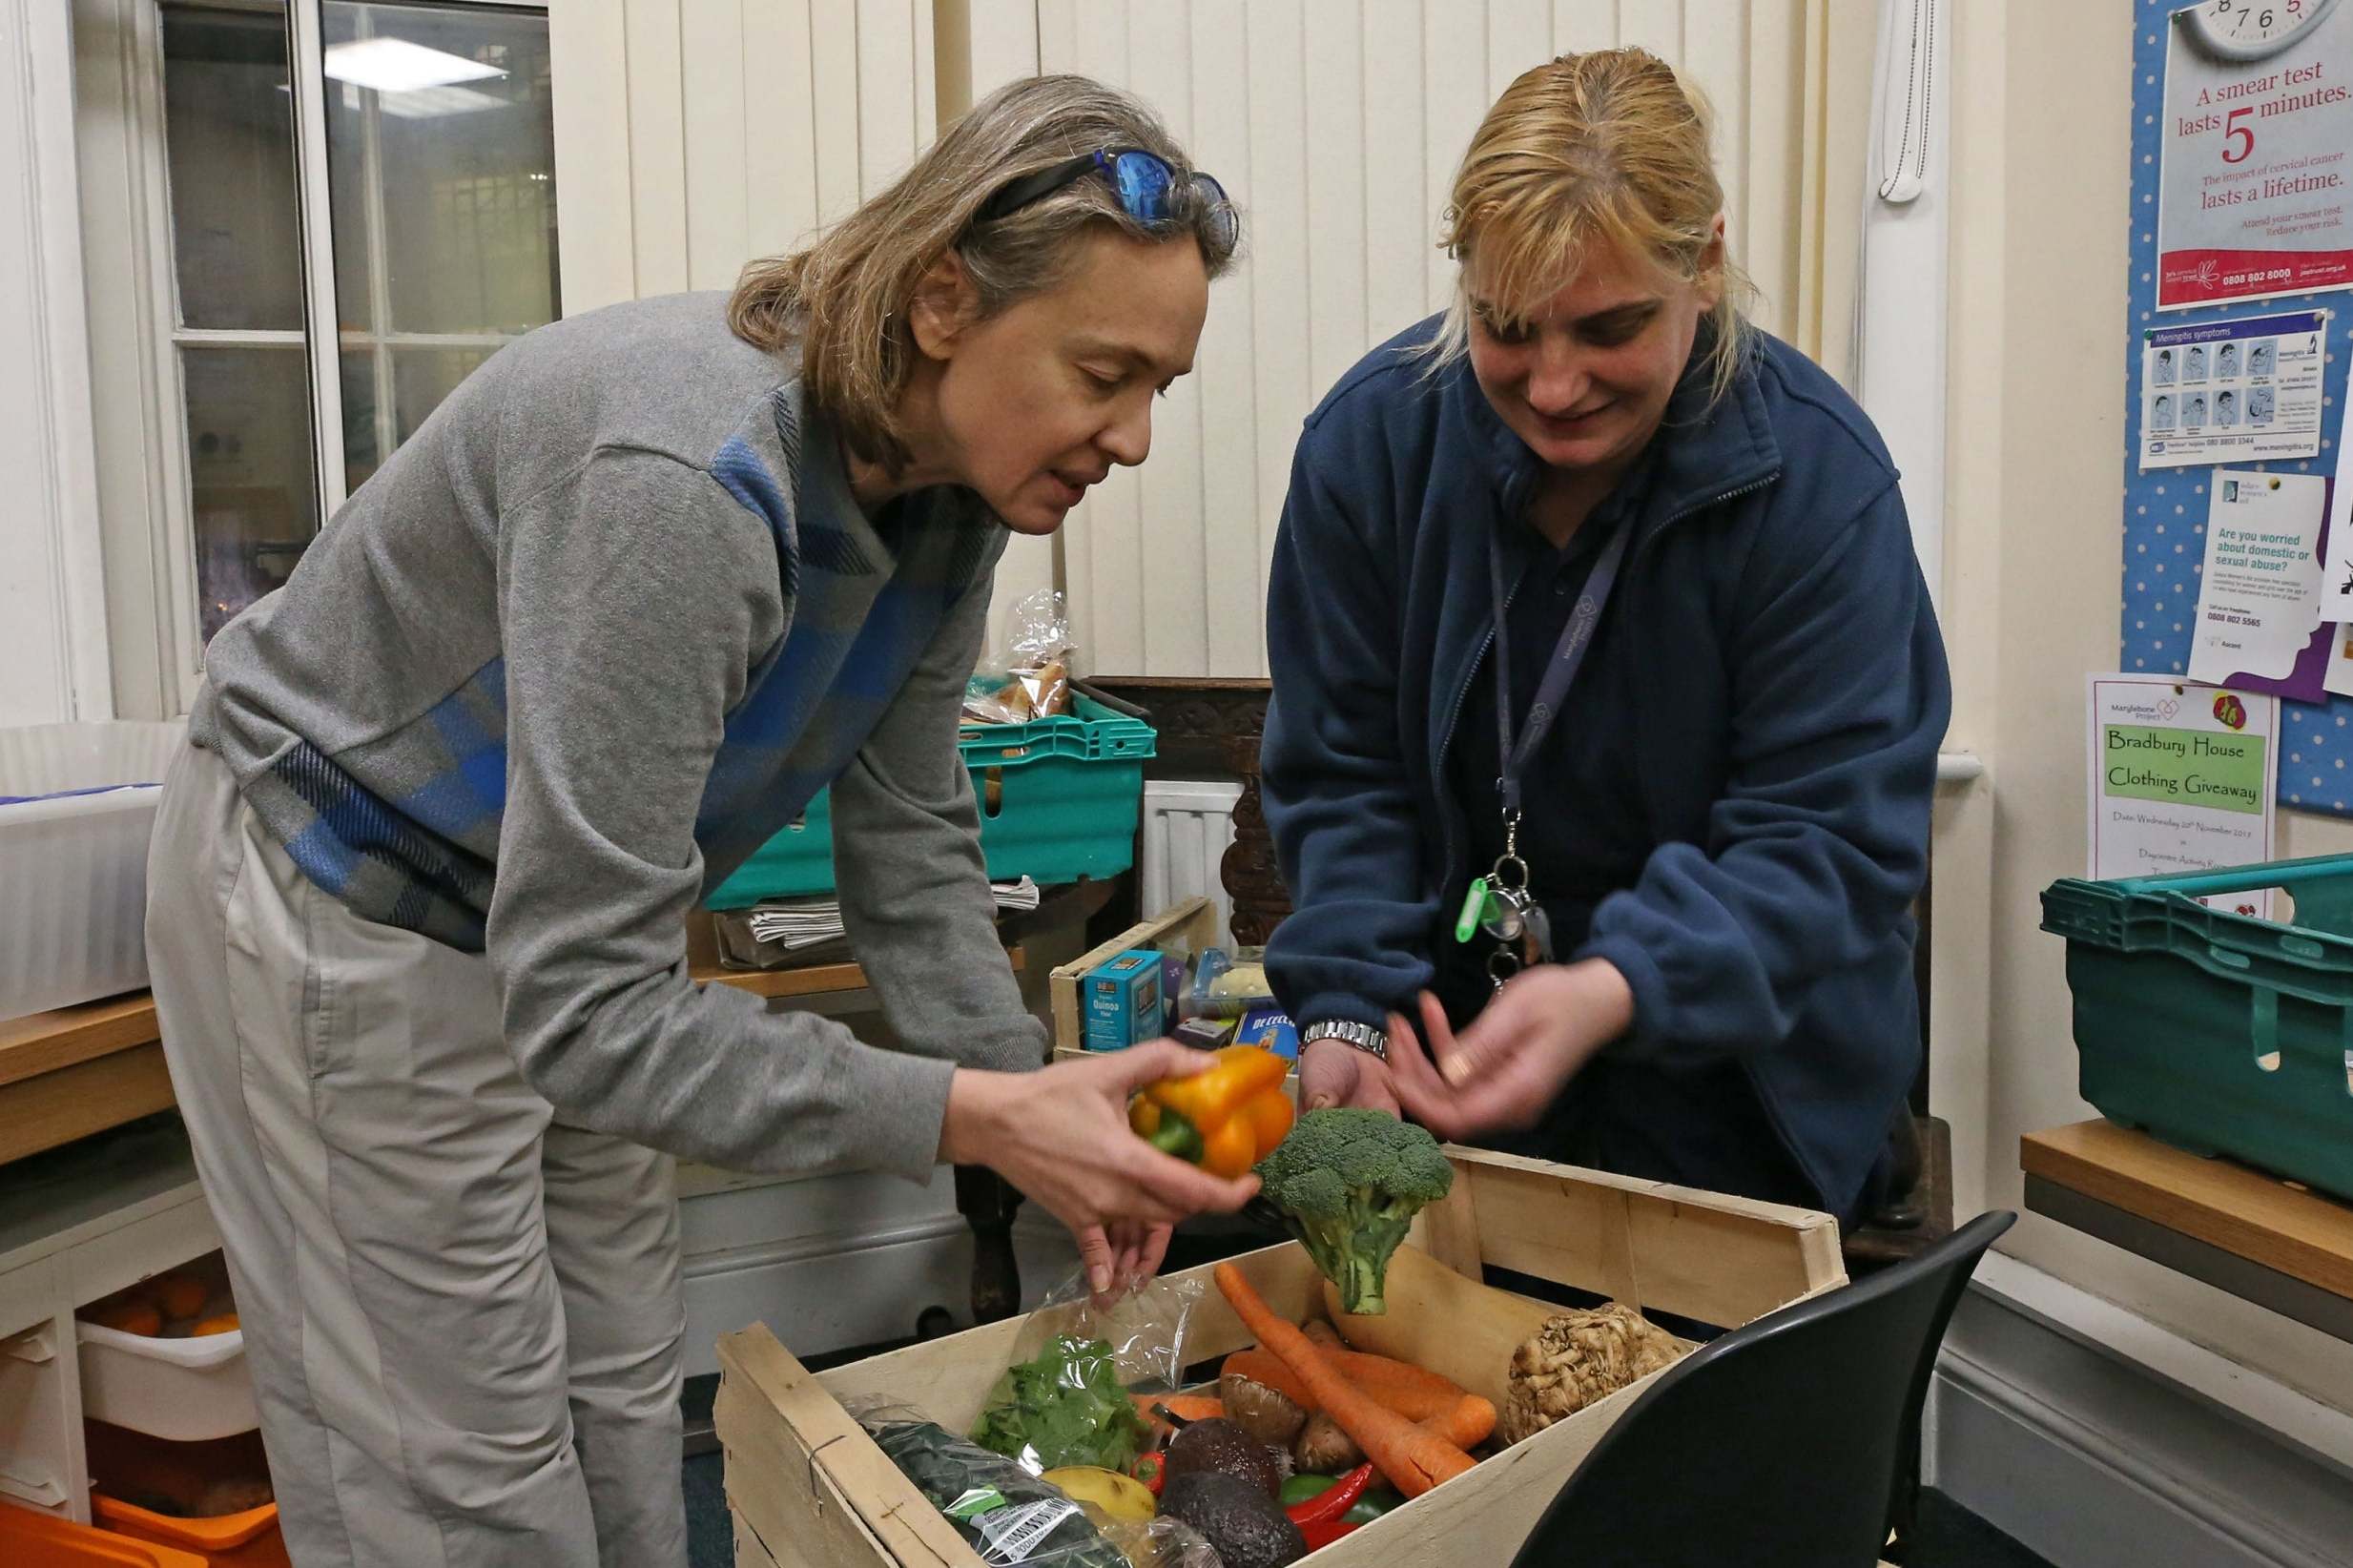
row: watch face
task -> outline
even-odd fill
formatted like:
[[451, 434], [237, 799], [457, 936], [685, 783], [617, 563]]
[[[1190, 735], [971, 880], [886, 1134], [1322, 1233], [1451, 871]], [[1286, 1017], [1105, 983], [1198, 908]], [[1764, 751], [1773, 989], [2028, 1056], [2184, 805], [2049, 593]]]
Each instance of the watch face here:
[[2176, 13], [2177, 20], [2208, 54], [2229, 61], [2257, 61], [2284, 51], [2310, 31], [2335, 5], [2338, 0], [2209, 0], [2205, 4]]

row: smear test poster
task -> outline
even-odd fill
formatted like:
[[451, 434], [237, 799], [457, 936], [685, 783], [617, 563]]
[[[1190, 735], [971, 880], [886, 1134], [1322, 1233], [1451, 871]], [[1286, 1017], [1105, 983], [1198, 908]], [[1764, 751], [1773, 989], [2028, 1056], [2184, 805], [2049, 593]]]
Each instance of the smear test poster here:
[[2169, 21], [2158, 202], [2157, 305], [2161, 311], [2353, 286], [2353, 223], [2347, 220], [2353, 184], [2353, 6], [2333, 0], [2274, 0], [2269, 4], [2212, 0], [2173, 14]]

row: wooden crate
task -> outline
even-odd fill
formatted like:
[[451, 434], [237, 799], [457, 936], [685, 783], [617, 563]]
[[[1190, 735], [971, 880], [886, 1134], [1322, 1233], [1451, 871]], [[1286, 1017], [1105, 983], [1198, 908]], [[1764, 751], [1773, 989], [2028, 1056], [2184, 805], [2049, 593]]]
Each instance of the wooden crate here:
[[1216, 944], [1217, 918], [1214, 904], [1207, 897], [1193, 897], [1130, 928], [1117, 938], [1051, 971], [1049, 992], [1057, 1056], [1084, 1051], [1084, 1033], [1081, 1018], [1079, 986], [1085, 974], [1130, 949], [1159, 950], [1171, 939], [1181, 939], [1189, 952]]
[[[1834, 1219], [1825, 1214], [1470, 1149], [1449, 1148], [1458, 1178], [1447, 1200], [1426, 1211], [1393, 1263], [1387, 1318], [1334, 1320], [1372, 1348], [1408, 1354], [1499, 1401], [1510, 1351], [1554, 1309], [1474, 1283], [1481, 1262], [1727, 1328], [1845, 1283]], [[722, 1337], [715, 1423], [726, 1453], [726, 1484], [742, 1562], [789, 1568], [836, 1568], [850, 1564], [981, 1568], [980, 1558], [865, 1434], [841, 1402], [860, 1395], [911, 1404], [954, 1430], [969, 1430], [1022, 1329], [1014, 1319], [813, 1375], [762, 1326]], [[1645, 1385], [1636, 1384], [1313, 1555], [1327, 1568], [1416, 1561], [1507, 1562], [1571, 1472]], [[1286, 1243], [1235, 1260], [1274, 1310], [1297, 1320], [1326, 1313], [1326, 1286], [1303, 1249]], [[1254, 1342], [1201, 1268], [1177, 1276], [1204, 1283], [1187, 1354], [1203, 1361]]]

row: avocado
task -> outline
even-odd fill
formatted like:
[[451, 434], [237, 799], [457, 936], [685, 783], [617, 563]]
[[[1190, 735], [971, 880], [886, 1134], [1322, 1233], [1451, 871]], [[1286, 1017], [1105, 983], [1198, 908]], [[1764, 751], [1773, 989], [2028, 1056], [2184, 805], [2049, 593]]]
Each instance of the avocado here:
[[1299, 1529], [1269, 1493], [1233, 1475], [1210, 1469], [1169, 1477], [1160, 1503], [1160, 1515], [1186, 1522], [1208, 1540], [1226, 1568], [1286, 1568], [1307, 1555], [1307, 1544]]
[[1199, 1472], [1220, 1472], [1236, 1476], [1271, 1496], [1278, 1491], [1283, 1479], [1270, 1450], [1230, 1420], [1214, 1417], [1190, 1422], [1170, 1441], [1166, 1459], [1167, 1478]]

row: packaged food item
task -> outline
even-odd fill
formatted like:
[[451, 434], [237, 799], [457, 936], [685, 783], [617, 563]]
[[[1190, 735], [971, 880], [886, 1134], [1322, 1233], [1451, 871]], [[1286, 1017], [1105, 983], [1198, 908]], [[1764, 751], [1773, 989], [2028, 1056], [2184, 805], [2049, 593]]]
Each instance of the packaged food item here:
[[988, 1395], [971, 1435], [976, 1443], [1015, 1459], [1031, 1475], [1069, 1466], [1089, 1466], [1131, 1474], [1138, 1455], [1153, 1446], [1151, 1431], [1133, 1395], [1171, 1393], [1179, 1384], [1190, 1314], [1204, 1290], [1200, 1281], [1121, 1282], [1110, 1294], [1096, 1297], [1080, 1269], [1050, 1292], [1016, 1338], [1012, 1360]]
[[964, 711], [967, 721], [980, 723], [1014, 723], [1067, 715], [1072, 710], [1071, 663], [1075, 655], [1063, 594], [1042, 589], [1018, 602], [1009, 613], [1006, 644], [998, 666], [977, 672], [967, 690]]
[[1196, 1049], [1215, 1050], [1232, 1042], [1237, 1021], [1207, 1018], [1193, 1018], [1177, 1023], [1170, 1031], [1171, 1037], [1181, 1043]]
[[1162, 1027], [1160, 954], [1149, 949], [1133, 949], [1121, 954], [1088, 973], [1082, 981], [1084, 1043], [1089, 1050], [1117, 1050], [1158, 1038]]
[[1235, 1037], [1236, 1042], [1254, 1045], [1290, 1061], [1295, 1061], [1300, 1051], [1296, 1024], [1279, 1006], [1261, 1006], [1253, 1008], [1240, 1019]]

